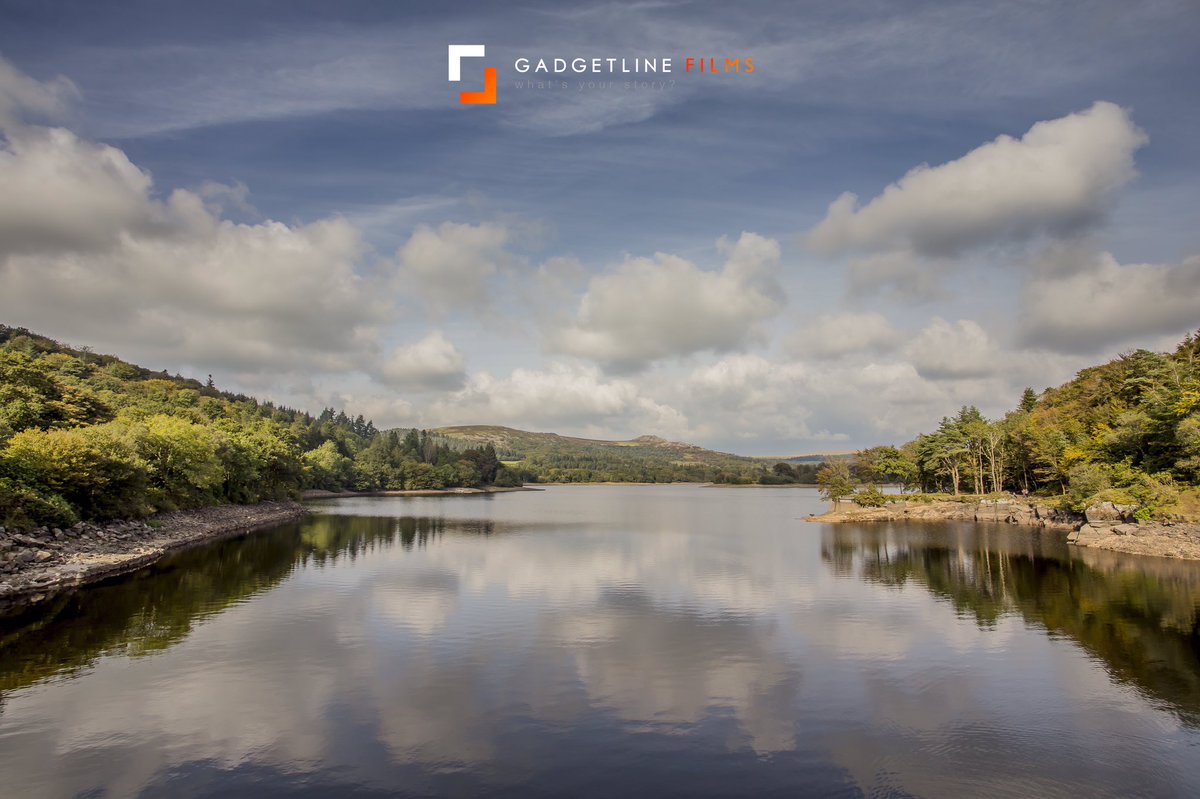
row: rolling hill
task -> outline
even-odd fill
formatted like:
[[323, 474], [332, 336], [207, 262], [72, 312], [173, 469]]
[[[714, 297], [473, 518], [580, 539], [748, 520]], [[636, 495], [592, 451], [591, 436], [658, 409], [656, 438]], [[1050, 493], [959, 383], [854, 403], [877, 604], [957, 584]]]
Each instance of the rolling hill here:
[[432, 432], [450, 441], [469, 446], [492, 444], [502, 460], [519, 465], [537, 474], [539, 479], [556, 482], [617, 481], [663, 482], [716, 480], [723, 474], [728, 478], [758, 474], [765, 466], [759, 459], [714, 451], [690, 444], [670, 441], [654, 436], [642, 436], [628, 441], [609, 441], [519, 430], [501, 426], [471, 425], [439, 428]]

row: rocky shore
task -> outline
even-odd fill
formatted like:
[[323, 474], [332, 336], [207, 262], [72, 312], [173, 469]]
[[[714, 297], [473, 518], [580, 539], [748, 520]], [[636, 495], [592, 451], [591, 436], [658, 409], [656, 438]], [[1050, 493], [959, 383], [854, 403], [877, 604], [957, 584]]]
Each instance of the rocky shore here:
[[248, 506], [235, 505], [217, 506], [157, 515], [146, 520], [102, 524], [80, 523], [68, 528], [40, 528], [26, 532], [13, 532], [0, 527], [0, 606], [40, 601], [58, 592], [144, 567], [170, 553], [202, 543], [239, 536], [256, 529], [303, 517], [309, 511], [297, 502], [265, 502]]
[[1181, 522], [1138, 522], [1133, 517], [1134, 507], [1102, 503], [1089, 508], [1082, 516], [1022, 500], [998, 498], [969, 501], [914, 502], [899, 499], [879, 508], [865, 508], [849, 503], [823, 514], [808, 517], [807, 521], [827, 523], [893, 521], [963, 521], [1004, 523], [1043, 528], [1049, 531], [1065, 533], [1068, 542], [1076, 546], [1134, 554], [1200, 560], [1200, 524]]
[[970, 521], [1018, 524], [1068, 532], [1077, 529], [1082, 519], [1076, 515], [1021, 500], [989, 499], [974, 501], [951, 501], [915, 502], [899, 498], [879, 508], [868, 508], [847, 503], [822, 515], [808, 517], [808, 521], [829, 523], [887, 521]]
[[1102, 503], [1086, 509], [1084, 523], [1068, 535], [1068, 541], [1076, 546], [1103, 549], [1131, 554], [1145, 554], [1195, 560], [1200, 560], [1200, 524], [1180, 522], [1137, 522], [1133, 516], [1134, 507]]

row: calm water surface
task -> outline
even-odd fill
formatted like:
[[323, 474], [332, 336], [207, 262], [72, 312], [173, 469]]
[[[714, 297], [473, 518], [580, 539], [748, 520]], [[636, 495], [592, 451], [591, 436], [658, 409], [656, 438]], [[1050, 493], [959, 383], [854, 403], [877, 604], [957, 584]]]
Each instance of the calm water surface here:
[[801, 519], [823, 507], [811, 490], [675, 487], [555, 487], [543, 492], [470, 497], [346, 499], [325, 503], [305, 522], [187, 553], [128, 578], [80, 592], [36, 613], [0, 620], [0, 795], [16, 797], [375, 795], [622, 796], [818, 795], [825, 796], [1194, 796], [1200, 793], [1200, 565], [1071, 550], [1053, 538], [999, 526], [815, 525]]

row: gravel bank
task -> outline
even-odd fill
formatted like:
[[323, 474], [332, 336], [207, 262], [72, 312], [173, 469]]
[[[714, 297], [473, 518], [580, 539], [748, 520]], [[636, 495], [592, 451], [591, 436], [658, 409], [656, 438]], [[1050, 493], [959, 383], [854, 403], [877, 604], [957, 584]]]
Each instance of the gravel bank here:
[[309, 512], [297, 502], [265, 502], [255, 505], [216, 506], [156, 515], [147, 520], [99, 524], [81, 523], [66, 529], [41, 528], [23, 533], [0, 529], [0, 607], [40, 601], [56, 593], [146, 566], [172, 552], [206, 542], [242, 535], [253, 530], [300, 518]]

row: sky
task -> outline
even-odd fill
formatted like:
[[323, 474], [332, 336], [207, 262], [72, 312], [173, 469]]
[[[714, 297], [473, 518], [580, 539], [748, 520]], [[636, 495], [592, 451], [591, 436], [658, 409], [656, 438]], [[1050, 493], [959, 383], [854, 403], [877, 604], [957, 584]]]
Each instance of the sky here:
[[[995, 417], [1014, 407], [1023, 388], [1056, 386], [1084, 367], [1139, 347], [1168, 350], [1200, 323], [1200, 6], [1192, 0], [1061, 2], [700, 2], [570, 3], [60, 2], [0, 0], [0, 320], [69, 342], [314, 412], [331, 405], [385, 427], [492, 424], [608, 439], [651, 434], [744, 454], [785, 455], [903, 442], [968, 403]], [[671, 73], [521, 74], [517, 59], [671, 58]], [[754, 72], [685, 72], [686, 59], [753, 59]], [[463, 106], [458, 93], [483, 89], [483, 68], [497, 70], [497, 103]], [[461, 81], [448, 81], [448, 45], [484, 44], [486, 55], [462, 60]]]

